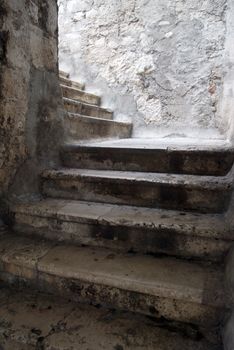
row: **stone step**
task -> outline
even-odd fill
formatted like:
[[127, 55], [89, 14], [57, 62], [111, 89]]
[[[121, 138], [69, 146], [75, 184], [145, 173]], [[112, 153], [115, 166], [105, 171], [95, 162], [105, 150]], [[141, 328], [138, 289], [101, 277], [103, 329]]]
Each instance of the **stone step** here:
[[116, 308], [180, 322], [191, 323], [198, 326], [209, 327], [218, 326], [225, 310], [223, 286], [224, 272], [220, 267], [195, 263], [172, 258], [157, 258], [144, 255], [122, 254], [99, 248], [79, 247], [65, 244], [57, 245], [52, 242], [8, 234], [0, 237], [0, 278], [2, 282], [10, 284], [14, 287], [22, 285], [58, 295], [75, 301], [103, 305], [107, 307]]
[[61, 84], [62, 84], [69, 87], [75, 88], [80, 90], [84, 90], [85, 89], [85, 85], [81, 83], [74, 81], [70, 80], [70, 79], [63, 76], [59, 76], [60, 85]]
[[226, 211], [230, 200], [232, 185], [232, 180], [228, 177], [220, 177], [218, 178], [205, 176], [181, 175], [152, 173], [109, 171], [82, 169], [69, 169], [63, 168], [59, 170], [51, 170], [45, 171], [42, 175], [43, 191], [46, 195], [51, 197], [100, 202], [108, 203], [169, 209], [186, 210], [209, 213], [220, 213]]
[[59, 71], [59, 77], [60, 77], [64, 78], [69, 79], [70, 74], [64, 71], [60, 70]]
[[116, 121], [105, 119], [91, 117], [75, 114], [69, 113], [65, 118], [65, 126], [67, 130], [67, 134], [71, 139], [76, 140], [104, 139], [111, 138], [124, 138], [131, 137], [132, 129], [132, 124], [124, 123]]
[[221, 350], [221, 341], [212, 342], [208, 340], [197, 331], [183, 324], [166, 324], [162, 321], [155, 322], [144, 316], [124, 312], [120, 312], [69, 301], [58, 297], [55, 298], [48, 294], [31, 293], [28, 291], [17, 292], [3, 287], [0, 291], [0, 317], [1, 321], [0, 342], [2, 349], [9, 350], [31, 350], [36, 349], [53, 350], [66, 350], [70, 349], [77, 350], [122, 350], [126, 349], [131, 350], [173, 350]]
[[179, 257], [218, 261], [222, 262], [233, 242], [233, 234], [225, 222], [225, 218], [221, 215], [196, 214], [185, 212], [162, 210], [150, 208], [123, 206], [107, 204], [66, 200], [47, 199], [37, 202], [19, 203], [10, 208], [14, 216], [14, 229], [19, 232], [36, 235], [59, 242], [64, 241], [75, 244], [102, 247], [124, 252], [129, 252], [155, 254], [165, 254]]
[[234, 160], [234, 152], [233, 148], [226, 147], [206, 147], [198, 146], [189, 148], [182, 145], [171, 145], [152, 142], [151, 148], [148, 142], [145, 147], [140, 147], [134, 139], [128, 140], [115, 141], [100, 142], [78, 145], [80, 144], [68, 144], [63, 147], [61, 154], [64, 166], [72, 168], [82, 168], [102, 170], [109, 170], [132, 171], [168, 173], [187, 174], [201, 175], [224, 176], [231, 170]]
[[73, 87], [69, 87], [65, 85], [61, 84], [60, 86], [61, 86], [63, 97], [70, 99], [76, 100], [86, 103], [99, 106], [101, 101], [101, 98], [93, 94], [91, 94]]
[[107, 109], [97, 106], [89, 104], [66, 98], [63, 98], [64, 104], [65, 109], [69, 112], [71, 113], [75, 113], [83, 115], [97, 118], [106, 119], [110, 120], [113, 119], [113, 112]]

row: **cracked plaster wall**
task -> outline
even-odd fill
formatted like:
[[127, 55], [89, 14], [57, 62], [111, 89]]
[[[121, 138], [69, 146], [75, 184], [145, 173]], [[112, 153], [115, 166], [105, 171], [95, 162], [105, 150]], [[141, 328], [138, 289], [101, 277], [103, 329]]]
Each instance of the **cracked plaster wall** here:
[[63, 130], [62, 119], [63, 115], [61, 94], [58, 82], [58, 60], [57, 49], [58, 45], [57, 24], [57, 0], [0, 0], [0, 208], [3, 202], [3, 198], [8, 198], [9, 194], [20, 195], [24, 196], [38, 191], [38, 174], [41, 169], [57, 162], [57, 148], [63, 137]]
[[59, 0], [60, 56], [60, 68], [70, 72], [72, 77], [85, 82], [88, 90], [101, 93], [103, 97], [104, 105], [114, 108], [116, 118], [121, 120], [132, 119], [134, 124], [134, 132], [135, 136], [165, 134], [176, 133], [202, 137], [203, 134], [212, 137], [221, 137], [225, 130], [220, 103], [223, 88], [224, 66], [224, 54], [226, 29], [227, 4], [229, 0], [125, 0]]
[[224, 76], [223, 91], [220, 106], [220, 113], [223, 117], [223, 128], [226, 132], [229, 139], [234, 143], [234, 45], [233, 41], [234, 35], [234, 4], [233, 0], [229, 0], [228, 3], [227, 15], [226, 34], [225, 48], [224, 63]]

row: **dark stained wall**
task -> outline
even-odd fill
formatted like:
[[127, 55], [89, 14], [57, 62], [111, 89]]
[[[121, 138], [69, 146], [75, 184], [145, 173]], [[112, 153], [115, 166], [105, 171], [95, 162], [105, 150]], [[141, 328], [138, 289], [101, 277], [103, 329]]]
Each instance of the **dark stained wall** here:
[[38, 175], [42, 168], [56, 165], [58, 161], [58, 148], [63, 139], [63, 112], [61, 94], [58, 81], [58, 48], [57, 5], [56, 0], [0, 0], [0, 207], [7, 198], [34, 194], [38, 192]]

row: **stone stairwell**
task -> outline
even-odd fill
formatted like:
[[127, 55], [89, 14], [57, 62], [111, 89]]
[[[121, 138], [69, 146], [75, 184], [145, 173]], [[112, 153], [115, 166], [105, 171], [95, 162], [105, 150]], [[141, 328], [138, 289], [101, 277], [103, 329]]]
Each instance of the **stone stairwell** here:
[[[47, 294], [53, 308], [58, 309], [58, 302], [63, 311], [61, 319], [66, 320], [66, 327], [59, 331], [66, 340], [67, 348], [55, 341], [53, 332], [43, 330], [43, 349], [105, 349], [109, 350], [138, 349], [176, 350], [182, 349], [195, 350], [222, 350], [221, 329], [224, 316], [228, 311], [225, 299], [223, 261], [233, 241], [233, 235], [226, 221], [225, 212], [228, 207], [232, 191], [232, 169], [234, 158], [234, 149], [227, 142], [201, 142], [199, 146], [190, 141], [182, 143], [176, 141], [133, 139], [129, 138], [131, 127], [125, 125], [128, 131], [126, 137], [121, 125], [114, 129], [114, 121], [97, 117], [101, 112], [99, 99], [83, 92], [82, 87], [62, 76], [61, 81], [65, 102], [78, 108], [68, 118], [74, 118], [74, 124], [69, 121], [66, 128], [72, 128], [68, 142], [61, 146], [61, 169], [46, 169], [41, 175], [41, 200], [14, 203], [11, 208], [14, 233], [0, 236], [0, 277], [2, 281], [15, 287], [36, 290]], [[94, 119], [96, 123], [109, 122], [114, 133], [105, 131], [99, 138], [95, 132], [102, 130], [102, 124], [88, 132], [83, 139], [78, 131], [84, 127], [79, 118]], [[14, 323], [11, 315], [0, 309], [0, 318], [4, 316], [5, 324]], [[27, 314], [39, 315], [40, 296], [33, 311], [27, 308]], [[77, 331], [77, 318], [82, 320], [82, 344]], [[20, 313], [22, 306], [18, 300], [15, 304], [16, 313]], [[29, 326], [22, 321], [18, 327], [28, 330]], [[97, 332], [94, 338], [88, 332], [89, 327]], [[87, 110], [97, 113], [95, 117], [88, 115]], [[71, 307], [73, 311], [71, 322], [69, 311]], [[39, 328], [38, 324], [33, 321], [33, 328]], [[47, 309], [48, 321], [52, 317]], [[54, 316], [58, 325], [61, 320]]]

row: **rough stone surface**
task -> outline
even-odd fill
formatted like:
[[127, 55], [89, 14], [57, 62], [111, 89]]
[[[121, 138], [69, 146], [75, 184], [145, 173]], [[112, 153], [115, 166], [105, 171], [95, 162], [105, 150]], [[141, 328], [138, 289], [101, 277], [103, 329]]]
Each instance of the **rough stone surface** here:
[[103, 247], [125, 252], [138, 252], [152, 254], [165, 254], [174, 256], [218, 261], [222, 261], [232, 244], [233, 232], [229, 232], [229, 228], [222, 215], [198, 215], [176, 211], [169, 211], [154, 209], [86, 202], [47, 199], [40, 201], [17, 205], [11, 209], [15, 214], [15, 220], [14, 229], [18, 232], [37, 235], [59, 242], [66, 241], [74, 244]]
[[42, 182], [42, 192], [47, 196], [55, 198], [60, 198], [126, 205], [177, 210], [192, 211], [203, 213], [222, 213], [226, 211], [230, 202], [232, 190], [232, 176], [220, 177], [218, 181], [216, 177], [206, 176], [167, 174], [148, 173], [124, 171], [77, 169], [61, 168], [58, 170], [50, 170], [43, 172], [41, 176]]
[[89, 140], [125, 138], [131, 136], [132, 124], [125, 123], [117, 121], [85, 116], [77, 114], [70, 114], [66, 116], [65, 121], [66, 135], [72, 140], [80, 141]]
[[83, 103], [77, 100], [67, 99], [65, 96], [63, 99], [65, 109], [70, 113], [82, 114], [83, 115], [97, 118], [106, 119], [113, 119], [113, 112], [110, 110], [99, 107], [94, 105], [90, 105], [85, 103]]
[[[69, 27], [68, 42], [73, 44], [73, 54], [78, 48], [77, 61], [79, 68], [87, 78], [87, 87], [101, 89], [106, 96], [106, 104], [115, 107], [119, 119], [130, 117], [134, 119], [136, 133], [160, 127], [170, 135], [187, 136], [186, 124], [194, 132], [199, 130], [216, 137], [230, 129], [230, 138], [233, 123], [230, 117], [232, 102], [232, 63], [233, 51], [229, 37], [232, 32], [230, 0], [213, 1], [155, 0], [106, 1], [100, 0], [69, 0], [61, 4], [62, 13], [72, 13], [72, 24], [64, 19], [62, 30]], [[172, 322], [187, 322], [190, 329], [196, 329], [196, 341], [209, 333], [209, 325], [217, 331], [226, 308], [233, 309], [233, 264], [231, 254], [226, 269], [227, 277], [228, 300], [224, 295], [222, 266], [162, 256], [151, 256], [107, 250], [99, 247], [80, 247], [48, 241], [34, 237], [23, 237], [7, 234], [4, 223], [0, 220], [0, 279], [16, 287], [28, 287], [54, 293], [54, 300], [60, 295], [71, 299], [145, 314], [153, 318], [167, 319], [167, 326]], [[57, 73], [57, 2], [53, 0], [0, 0], [0, 213], [11, 222], [11, 218], [4, 205], [6, 195], [26, 197], [39, 191], [37, 174], [45, 168], [58, 167], [58, 144], [63, 143], [63, 108]], [[53, 316], [46, 315], [29, 317], [24, 312], [21, 295], [14, 296], [10, 306], [17, 300], [21, 302], [8, 310], [10, 295], [0, 292], [0, 348], [9, 349], [56, 348], [69, 349], [73, 330], [78, 331], [72, 341], [77, 349], [77, 336], [83, 347], [92, 348], [93, 341], [97, 350], [97, 338], [92, 331], [92, 338], [78, 323], [80, 314], [68, 315], [69, 340], [67, 345], [67, 333], [60, 333], [60, 320], [66, 318], [60, 308], [54, 326], [47, 327], [46, 321], [54, 323]], [[149, 349], [161, 346], [163, 350], [169, 348], [207, 349], [209, 344], [180, 343], [178, 328], [175, 347], [169, 334], [163, 335], [166, 340], [165, 346], [160, 334], [156, 332], [157, 344], [148, 326], [143, 341], [134, 334], [131, 341], [119, 343], [119, 334], [114, 333], [114, 350], [145, 348], [145, 344], [150, 338]], [[104, 185], [89, 187], [87, 196], [87, 181], [94, 177], [95, 183], [106, 178], [78, 171], [79, 176], [85, 178], [84, 199], [98, 199], [128, 194], [122, 203], [128, 204], [132, 194], [130, 189], [124, 192], [121, 184], [127, 179], [109, 172], [106, 177], [110, 184], [117, 180], [106, 192]], [[226, 200], [224, 190], [230, 191], [230, 176], [227, 183], [216, 179], [197, 179], [189, 189], [200, 183], [203, 197], [210, 188], [216, 192], [215, 196], [204, 198], [211, 205], [220, 205], [223, 211]], [[179, 195], [161, 189], [159, 195], [166, 201], [172, 201], [176, 198], [186, 202], [187, 192], [181, 191]], [[225, 345], [229, 350], [233, 343], [231, 333], [233, 321], [232, 315], [224, 331]], [[75, 104], [72, 108], [81, 108], [89, 113], [104, 113], [111, 118], [112, 114], [109, 110]], [[219, 245], [214, 242], [208, 252], [222, 255], [229, 247], [229, 242]], [[172, 188], [179, 181], [181, 187], [190, 185], [187, 177], [169, 177]], [[207, 242], [201, 248], [190, 242], [192, 248], [184, 249], [189, 258], [194, 257], [187, 251], [204, 254]], [[62, 183], [75, 193], [76, 187], [76, 176], [69, 176]], [[14, 317], [17, 313], [29, 323], [18, 326], [24, 333], [15, 328]], [[111, 329], [101, 329], [100, 348], [109, 349], [104, 333]], [[142, 174], [132, 174], [125, 184], [138, 181], [142, 186]], [[140, 186], [135, 188], [135, 196], [149, 194]], [[66, 89], [66, 96], [75, 98], [74, 89]], [[27, 327], [35, 321], [42, 325], [30, 328], [30, 336]], [[45, 224], [59, 226], [57, 211], [54, 222]], [[134, 328], [143, 331], [142, 323], [135, 323]], [[99, 328], [93, 313], [93, 329]], [[216, 226], [217, 231], [207, 239], [217, 238], [219, 233]], [[200, 193], [193, 192], [195, 199], [199, 201]], [[154, 178], [149, 174], [148, 182], [153, 184]], [[142, 205], [152, 198], [152, 191], [148, 200], [137, 203]], [[227, 115], [228, 123], [224, 124], [223, 114]], [[75, 219], [71, 232], [77, 228]], [[20, 341], [27, 339], [21, 347]], [[138, 226], [144, 227], [144, 220]], [[231, 225], [226, 233], [231, 233]], [[92, 96], [79, 92], [83, 96]], [[190, 237], [189, 232], [183, 236]], [[221, 95], [224, 103], [220, 103]]]
[[164, 139], [151, 140], [147, 139], [128, 138], [127, 139], [93, 142], [87, 142], [81, 145], [76, 142], [67, 143], [63, 148], [61, 154], [63, 165], [72, 168], [81, 168], [101, 170], [137, 171], [144, 172], [168, 173], [221, 176], [228, 174], [232, 167], [234, 159], [234, 148], [224, 144], [199, 144], [199, 146], [195, 146], [191, 144], [170, 143]]
[[[114, 107], [118, 118], [132, 117], [134, 123], [135, 133], [141, 135], [144, 130], [155, 135], [155, 131], [164, 133], [195, 134], [199, 136], [207, 130], [214, 136], [218, 136], [217, 126], [222, 133], [224, 129], [222, 122], [223, 114], [220, 105], [226, 68], [224, 69], [224, 52], [232, 40], [225, 37], [227, 26], [227, 9], [232, 0], [201, 0], [197, 1], [169, 0], [131, 0], [127, 1], [99, 0], [94, 1], [88, 0], [59, 0], [60, 18], [60, 64], [62, 68], [69, 71], [73, 77], [83, 80], [89, 88], [103, 93], [105, 97], [104, 102], [108, 107]], [[228, 28], [227, 32], [231, 39], [231, 32]]]
[[211, 328], [218, 327], [225, 309], [225, 302], [223, 292], [223, 275], [222, 270], [216, 266], [211, 266], [170, 258], [156, 258], [148, 256], [129, 254], [118, 254], [109, 250], [78, 247], [64, 244], [54, 247], [51, 242], [30, 238], [24, 238], [12, 235], [1, 238], [0, 263], [0, 279], [14, 286], [26, 286], [58, 295], [77, 301], [84, 301], [96, 305], [100, 304], [109, 307], [142, 313], [153, 317], [195, 324], [199, 327]]
[[230, 250], [228, 255], [227, 256], [225, 264], [225, 288], [229, 303], [229, 308], [232, 310], [231, 313], [226, 315], [226, 322], [224, 323], [223, 332], [223, 339], [224, 349], [227, 350], [232, 350], [234, 347], [234, 331], [233, 333], [234, 325], [234, 272], [233, 274], [234, 268], [234, 246], [232, 243], [232, 247]]
[[234, 14], [234, 2], [231, 0], [229, 0], [227, 10], [227, 24], [225, 45], [224, 66], [224, 80], [223, 87], [222, 98], [221, 102], [219, 106], [219, 114], [223, 116], [222, 121], [222, 128], [227, 132], [227, 136], [234, 142], [234, 122], [233, 113], [234, 105], [233, 101], [234, 91], [234, 67], [233, 63], [234, 59], [234, 53], [233, 40], [232, 40], [234, 33], [234, 20], [233, 22]]
[[184, 325], [170, 324], [166, 327], [162, 321], [156, 322], [145, 317], [139, 316], [129, 313], [120, 312], [113, 310], [107, 310], [70, 302], [44, 294], [17, 293], [4, 289], [0, 289], [0, 346], [5, 350], [29, 350], [33, 349], [56, 350], [132, 350], [172, 350], [179, 350], [183, 349], [194, 350], [218, 350], [220, 347], [205, 340], [198, 331], [190, 329]]
[[76, 99], [82, 102], [87, 103], [94, 105], [100, 105], [100, 98], [97, 96], [89, 93], [82, 90], [77, 89], [64, 84], [61, 84], [62, 92], [64, 97], [71, 99]]
[[9, 189], [15, 195], [26, 195], [33, 192], [37, 192], [37, 174], [45, 166], [57, 163], [58, 159], [57, 145], [63, 140], [63, 111], [61, 95], [57, 74], [58, 65], [57, 48], [57, 5], [55, 0], [21, 0], [17, 1], [11, 0], [2, 0], [0, 8], [0, 93], [0, 198], [7, 195]]

